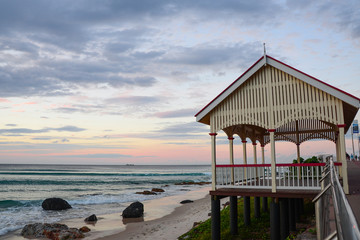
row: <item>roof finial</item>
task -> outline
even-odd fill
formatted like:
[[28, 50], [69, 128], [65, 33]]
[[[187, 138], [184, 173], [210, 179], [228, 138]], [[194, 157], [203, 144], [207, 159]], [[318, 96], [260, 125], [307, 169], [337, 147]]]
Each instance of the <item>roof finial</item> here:
[[265, 67], [267, 63], [266, 51], [266, 47], [264, 42], [263, 44], [264, 53]]

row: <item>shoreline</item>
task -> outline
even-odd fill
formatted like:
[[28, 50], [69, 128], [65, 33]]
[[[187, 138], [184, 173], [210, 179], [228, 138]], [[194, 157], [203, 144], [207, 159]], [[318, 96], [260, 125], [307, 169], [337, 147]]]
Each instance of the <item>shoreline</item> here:
[[148, 239], [167, 240], [178, 239], [178, 237], [184, 234], [193, 228], [195, 222], [202, 222], [210, 218], [209, 214], [211, 211], [210, 196], [207, 191], [206, 195], [199, 199], [194, 200], [194, 202], [185, 204], [180, 204], [170, 213], [162, 217], [151, 220], [140, 222], [136, 222], [127, 224], [126, 229], [118, 233], [98, 238], [101, 240], [132, 239]]
[[[98, 221], [94, 224], [89, 224], [84, 222], [84, 218], [78, 218], [66, 220], [59, 222], [69, 226], [79, 228], [83, 226], [87, 226], [92, 230], [86, 234], [85, 239], [101, 239], [105, 240], [118, 239], [131, 239], [133, 235], [138, 239], [145, 239], [152, 238], [153, 234], [155, 239], [170, 239], [174, 235], [174, 239], [190, 230], [195, 222], [203, 221], [209, 218], [208, 214], [210, 211], [210, 201], [209, 193], [210, 187], [205, 187], [198, 189], [185, 192], [184, 193], [151, 200], [143, 201], [144, 207], [144, 217], [138, 223], [139, 219], [131, 219], [127, 222], [124, 222], [120, 212], [98, 216]], [[20, 236], [21, 230], [20, 229], [0, 237], [3, 240], [22, 240], [27, 239]], [[194, 201], [193, 203], [184, 204], [180, 204], [181, 201], [188, 199]], [[174, 229], [180, 234], [175, 237]]]

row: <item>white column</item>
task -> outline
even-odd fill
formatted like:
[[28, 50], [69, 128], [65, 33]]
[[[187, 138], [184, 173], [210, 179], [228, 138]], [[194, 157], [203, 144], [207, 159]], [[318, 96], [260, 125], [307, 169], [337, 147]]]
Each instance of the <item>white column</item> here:
[[[234, 165], [234, 158], [233, 143], [234, 138], [233, 137], [229, 137], [228, 140], [229, 140], [229, 144], [230, 160], [230, 164], [233, 165]], [[232, 166], [231, 173], [231, 180], [234, 185], [234, 169]]]
[[212, 166], [212, 190], [216, 190], [216, 137], [217, 133], [209, 133], [209, 134], [211, 137], [211, 148]]
[[297, 145], [297, 162], [300, 163], [300, 143], [295, 144]]
[[[335, 145], [336, 143], [336, 161], [338, 162], [342, 162], [341, 157], [342, 159], [341, 155], [340, 142], [339, 138], [339, 134], [338, 133], [337, 139]], [[342, 177], [342, 168], [343, 167], [339, 166], [338, 167], [339, 172], [338, 172], [340, 177]], [[345, 157], [346, 159], [346, 156]]]
[[[244, 140], [242, 141], [243, 149], [243, 164], [247, 164], [247, 158], [246, 143], [248, 141]], [[245, 180], [244, 184], [247, 184], [247, 169], [245, 166], [244, 170], [244, 174], [243, 179]]]
[[347, 164], [346, 155], [345, 136], [344, 129], [345, 125], [344, 124], [342, 125], [338, 125], [339, 129], [340, 150], [341, 154], [342, 169], [343, 185], [343, 186], [345, 194], [349, 194], [348, 178], [347, 173]]
[[243, 151], [243, 164], [247, 164], [247, 156], [246, 145], [247, 141], [245, 140], [242, 141]]
[[339, 142], [338, 135], [335, 143], [336, 147], [336, 161], [339, 162], [340, 162], [340, 155], [339, 146]]
[[[295, 144], [297, 145], [297, 163], [301, 163], [300, 158], [300, 143]], [[301, 171], [301, 167], [298, 167], [297, 170], [298, 179], [301, 179], [302, 178]]]
[[264, 147], [266, 146], [262, 145], [261, 146], [262, 160], [262, 164], [265, 164], [265, 160]]
[[[256, 146], [256, 142], [253, 142], [253, 148], [254, 160], [254, 164], [257, 164], [257, 157]], [[259, 174], [258, 173], [258, 168], [255, 168], [255, 176], [257, 179]]]
[[275, 144], [275, 129], [269, 129], [268, 131], [270, 132], [270, 136], [271, 152], [271, 168], [272, 186], [272, 192], [276, 192], [276, 161]]
[[256, 141], [254, 144], [253, 142], [253, 146], [254, 160], [254, 164], [257, 164], [257, 151], [256, 144], [257, 146]]

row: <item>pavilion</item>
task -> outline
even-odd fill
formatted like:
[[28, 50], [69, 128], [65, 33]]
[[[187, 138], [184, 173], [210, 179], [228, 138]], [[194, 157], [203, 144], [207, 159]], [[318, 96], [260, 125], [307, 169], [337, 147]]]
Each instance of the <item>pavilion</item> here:
[[[360, 106], [360, 99], [292, 67], [265, 54], [228, 87], [195, 115], [196, 121], [210, 126], [212, 166], [212, 189], [209, 193], [212, 197], [212, 205], [213, 239], [220, 239], [219, 218], [220, 198], [230, 196], [230, 209], [235, 209], [238, 196], [244, 196], [245, 209], [250, 196], [255, 197], [255, 216], [259, 211], [260, 201], [258, 197], [262, 197], [267, 206], [267, 197], [273, 197], [271, 211], [279, 211], [279, 199], [286, 199], [284, 204], [297, 205], [292, 200], [315, 196], [322, 189], [319, 180], [321, 178], [320, 165], [312, 164], [300, 164], [300, 144], [306, 141], [314, 139], [323, 139], [333, 141], [336, 154], [336, 159], [345, 193], [349, 193], [347, 170], [345, 140], [345, 134], [351, 126]], [[297, 145], [297, 152], [298, 164], [280, 164], [276, 162], [276, 141], [288, 141]], [[216, 135], [221, 130], [226, 133], [229, 141], [229, 165], [219, 165], [216, 161]], [[243, 164], [234, 164], [233, 141], [237, 134], [241, 140], [243, 147]], [[250, 139], [254, 149], [254, 164], [247, 164], [246, 139]], [[265, 164], [264, 148], [267, 143], [271, 145], [271, 164]], [[259, 143], [261, 150], [261, 163], [257, 161], [257, 147]], [[231, 231], [235, 234], [237, 230], [233, 226]]]

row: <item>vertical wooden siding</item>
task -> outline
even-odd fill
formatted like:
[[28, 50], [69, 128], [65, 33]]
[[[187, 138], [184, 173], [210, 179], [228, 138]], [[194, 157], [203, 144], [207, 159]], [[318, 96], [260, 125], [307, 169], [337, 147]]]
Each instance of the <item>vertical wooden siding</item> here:
[[255, 74], [245, 82], [241, 86], [218, 105], [210, 114], [210, 123], [212, 132], [217, 132], [227, 127], [242, 124], [256, 125], [268, 129], [275, 129], [281, 126], [296, 120], [313, 119], [320, 120], [334, 124], [344, 124], [342, 101], [337, 98], [310, 85], [286, 73], [271, 66], [267, 66], [262, 68]]

